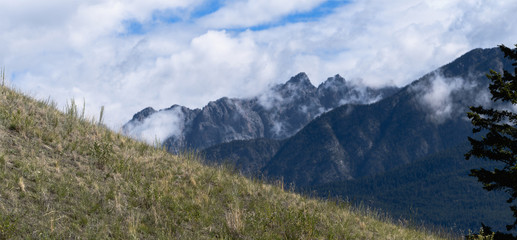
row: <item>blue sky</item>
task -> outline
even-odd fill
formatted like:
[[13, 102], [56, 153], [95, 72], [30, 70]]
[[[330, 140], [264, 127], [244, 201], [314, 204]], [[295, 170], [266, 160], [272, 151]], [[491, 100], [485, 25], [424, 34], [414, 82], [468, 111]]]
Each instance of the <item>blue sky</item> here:
[[300, 72], [306, 72], [315, 86], [334, 74], [340, 74], [350, 81], [375, 87], [390, 85], [404, 86], [424, 74], [453, 60], [471, 49], [494, 47], [500, 44], [511, 45], [517, 43], [517, 4], [509, 0], [492, 1], [466, 0], [437, 1], [431, 0], [374, 0], [352, 1], [326, 0], [237, 0], [221, 1], [199, 0], [110, 0], [102, 1], [34, 0], [16, 1], [0, 0], [0, 29], [1, 33], [0, 65], [5, 67], [11, 85], [38, 98], [52, 98], [63, 108], [71, 98], [86, 102], [86, 112], [94, 117], [104, 105], [107, 125], [116, 130], [135, 113], [148, 106], [158, 109], [178, 104], [193, 108], [202, 106], [221, 97], [249, 97], [259, 94], [273, 84], [281, 83]]
[[[139, 21], [135, 19], [129, 19], [124, 22], [125, 28], [124, 35], [141, 35], [153, 30], [156, 26], [181, 23], [193, 23], [198, 19], [208, 16], [229, 5], [233, 1], [205, 1], [203, 4], [197, 5], [190, 9], [186, 8], [172, 9], [162, 9], [154, 11], [151, 18], [143, 21]], [[230, 31], [235, 31], [240, 32], [248, 30], [258, 31], [289, 24], [315, 21], [332, 13], [338, 8], [350, 2], [346, 0], [329, 0], [327, 1], [321, 1], [316, 4], [312, 8], [299, 11], [289, 12], [267, 21], [249, 26], [242, 27], [218, 28]]]

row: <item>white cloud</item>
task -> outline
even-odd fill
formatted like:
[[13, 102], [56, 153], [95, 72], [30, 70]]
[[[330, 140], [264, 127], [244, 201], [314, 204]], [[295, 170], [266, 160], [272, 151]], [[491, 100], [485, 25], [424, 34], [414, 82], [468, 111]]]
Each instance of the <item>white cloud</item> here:
[[458, 115], [464, 115], [464, 111], [466, 110], [466, 106], [462, 106], [458, 101], [453, 99], [454, 95], [459, 92], [463, 95], [462, 98], [472, 98], [472, 96], [478, 96], [478, 93], [473, 92], [476, 86], [474, 83], [465, 80], [461, 78], [445, 78], [439, 73], [435, 72], [428, 82], [422, 82], [419, 84], [414, 86], [413, 89], [416, 93], [421, 104], [428, 112], [428, 120], [435, 123], [440, 124], [447, 120], [457, 116]]
[[243, 1], [232, 1], [223, 8], [199, 20], [199, 23], [210, 28], [224, 28], [247, 27], [252, 27], [258, 25], [270, 23], [278, 20], [285, 16], [290, 14], [308, 11], [324, 2], [324, 0], [293, 0], [289, 1], [267, 0], [247, 0]]
[[[103, 105], [106, 109], [106, 123], [115, 130], [129, 120], [134, 113], [148, 106], [158, 109], [178, 104], [199, 108], [209, 101], [225, 96], [234, 97], [251, 96], [273, 84], [283, 82], [299, 72], [306, 72], [315, 85], [338, 73], [350, 80], [376, 86], [388, 84], [404, 85], [448, 62], [469, 50], [478, 47], [494, 47], [498, 44], [512, 45], [517, 37], [517, 5], [512, 1], [491, 2], [470, 0], [440, 1], [392, 1], [388, 4], [378, 0], [353, 1], [337, 8], [327, 15], [307, 22], [283, 23], [285, 16], [295, 13], [306, 12], [321, 4], [321, 0], [289, 1], [231, 1], [215, 12], [200, 19], [190, 18], [188, 14], [205, 1], [170, 0], [142, 1], [99, 0], [77, 1], [52, 0], [46, 1], [14, 1], [0, 0], [0, 32], [0, 66], [4, 66], [13, 85], [40, 98], [53, 97], [62, 108], [70, 98], [85, 99], [88, 113], [96, 116]], [[278, 26], [258, 31], [239, 31], [210, 28], [251, 27], [269, 23], [282, 23]], [[156, 21], [155, 14], [169, 11], [184, 15], [177, 21], [171, 23]], [[126, 29], [126, 21], [137, 21], [147, 28], [143, 35], [134, 35]]]
[[175, 108], [165, 111], [160, 111], [155, 113], [151, 115], [147, 118], [140, 124], [136, 124], [127, 126], [127, 134], [137, 139], [143, 140], [149, 144], [160, 144], [168, 138], [172, 136], [176, 136], [177, 137], [181, 135], [184, 127], [183, 125], [184, 121], [184, 115], [181, 111], [181, 108]]

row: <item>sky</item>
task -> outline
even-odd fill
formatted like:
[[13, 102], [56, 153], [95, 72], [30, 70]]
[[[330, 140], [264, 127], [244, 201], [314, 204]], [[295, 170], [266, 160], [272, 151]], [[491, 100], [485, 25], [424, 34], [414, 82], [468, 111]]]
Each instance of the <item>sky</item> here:
[[0, 0], [0, 67], [4, 67], [10, 86], [38, 99], [53, 99], [62, 110], [72, 98], [82, 106], [85, 101], [86, 113], [93, 117], [98, 116], [103, 105], [105, 124], [116, 131], [137, 112], [149, 106], [159, 110], [177, 104], [193, 108], [199, 108], [221, 97], [253, 97], [275, 84], [284, 83], [299, 72], [305, 72], [316, 86], [329, 77], [339, 74], [349, 81], [374, 87], [390, 85], [403, 86], [475, 48], [490, 48], [502, 44], [512, 46], [517, 43], [517, 5], [514, 0], [406, 0], [349, 0], [143, 0], [16, 0]]

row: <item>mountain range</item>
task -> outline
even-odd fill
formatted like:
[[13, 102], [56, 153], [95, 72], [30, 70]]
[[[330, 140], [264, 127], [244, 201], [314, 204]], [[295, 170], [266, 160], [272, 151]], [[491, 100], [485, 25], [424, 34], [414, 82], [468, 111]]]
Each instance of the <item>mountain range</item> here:
[[136, 114], [124, 128], [126, 133], [135, 135], [139, 128], [161, 113], [180, 112], [179, 124], [183, 128], [164, 142], [169, 151], [189, 146], [201, 150], [207, 162], [231, 165], [247, 175], [281, 180], [286, 184], [290, 184], [300, 191], [310, 192], [325, 197], [329, 195], [365, 203], [393, 215], [447, 228], [468, 229], [476, 231], [482, 221], [500, 226], [508, 222], [508, 209], [504, 202], [504, 194], [486, 194], [475, 180], [467, 175], [469, 169], [487, 166], [485, 162], [476, 160], [468, 162], [463, 159], [467, 137], [472, 135], [472, 127], [466, 116], [469, 105], [491, 105], [486, 74], [491, 69], [498, 71], [512, 68], [511, 64], [497, 48], [489, 49], [474, 49], [455, 60], [423, 76], [402, 89], [390, 88], [376, 90], [354, 86], [337, 75], [315, 88], [304, 73], [299, 74], [284, 84], [275, 86], [267, 93], [251, 99], [233, 99], [223, 98], [209, 104], [202, 109], [191, 110], [177, 105], [159, 112], [149, 107]]
[[328, 79], [317, 87], [313, 86], [305, 73], [299, 73], [284, 84], [280, 84], [272, 87], [267, 91], [255, 97], [243, 99], [229, 98], [225, 97], [209, 103], [201, 109], [191, 109], [177, 105], [157, 111], [150, 107], [146, 108], [135, 114], [131, 120], [123, 126], [123, 132], [128, 135], [153, 142], [157, 136], [163, 137], [163, 145], [172, 152], [176, 152], [186, 149], [203, 149], [218, 144], [238, 140], [247, 140], [260, 138], [279, 139], [290, 137], [312, 120], [323, 113], [343, 104], [362, 104], [375, 102], [398, 91], [397, 87], [388, 87], [376, 89], [352, 83], [337, 75]]
[[[475, 49], [454, 61], [422, 77], [393, 95], [371, 104], [346, 104], [319, 116], [293, 136], [280, 142], [265, 140], [260, 142], [268, 142], [275, 151], [268, 151], [263, 155], [256, 158], [250, 155], [240, 154], [237, 159], [231, 152], [242, 151], [253, 152], [256, 141], [228, 143], [206, 149], [204, 152], [209, 160], [219, 161], [223, 159], [234, 161], [236, 165], [246, 165], [239, 162], [264, 162], [258, 169], [247, 169], [252, 172], [261, 173], [271, 177], [283, 179], [298, 186], [313, 186], [335, 181], [348, 180], [374, 175], [411, 162], [424, 156], [444, 150], [465, 142], [471, 131], [472, 127], [466, 119], [466, 114], [469, 105], [487, 103], [488, 80], [484, 77], [488, 69], [500, 70], [504, 67], [509, 68], [511, 63], [506, 62], [498, 49]], [[266, 147], [259, 144], [258, 148]]]
[[[508, 210], [501, 195], [480, 194], [482, 187], [474, 178], [468, 177], [468, 170], [482, 166], [482, 160], [458, 164], [466, 151], [464, 146], [472, 132], [472, 127], [466, 116], [469, 105], [491, 105], [486, 74], [490, 69], [498, 71], [513, 68], [498, 48], [472, 50], [450, 63], [420, 78], [391, 96], [370, 104], [346, 104], [319, 116], [291, 137], [283, 140], [266, 139], [230, 142], [208, 148], [203, 151], [207, 161], [233, 164], [246, 174], [266, 177], [272, 179], [281, 179], [287, 184], [292, 184], [298, 189], [305, 191], [316, 191], [323, 197], [330, 195], [376, 203], [371, 205], [398, 216], [415, 219], [414, 213], [400, 209], [422, 210], [425, 214], [418, 220], [448, 228], [452, 226], [465, 230], [477, 228], [482, 221], [495, 222], [498, 227], [511, 217], [500, 213]], [[441, 201], [438, 196], [448, 196], [455, 201], [440, 205], [410, 205], [417, 202]], [[385, 187], [386, 191], [380, 191], [376, 186], [391, 181], [395, 186]], [[436, 163], [422, 173], [422, 161]], [[388, 191], [393, 188], [406, 190], [406, 195]], [[417, 197], [401, 199], [415, 192], [421, 193]], [[470, 216], [474, 211], [477, 215], [465, 221], [465, 216]], [[417, 178], [396, 178], [406, 174]], [[451, 180], [432, 182], [431, 178]], [[486, 207], [495, 202], [501, 203], [495, 207]], [[462, 188], [471, 189], [477, 187], [478, 191], [467, 191]], [[443, 168], [448, 168], [447, 174], [443, 175]], [[417, 179], [422, 185], [413, 185]], [[363, 189], [377, 189], [371, 191]]]

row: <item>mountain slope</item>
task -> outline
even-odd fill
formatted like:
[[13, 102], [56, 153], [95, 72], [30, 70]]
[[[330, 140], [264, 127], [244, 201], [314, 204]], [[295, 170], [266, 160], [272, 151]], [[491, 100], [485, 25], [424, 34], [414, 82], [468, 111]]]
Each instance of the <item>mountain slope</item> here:
[[[347, 104], [323, 114], [312, 121], [296, 134], [284, 141], [272, 158], [250, 160], [250, 156], [244, 156], [247, 162], [256, 161], [267, 163], [262, 169], [254, 169], [257, 173], [276, 178], [281, 178], [287, 183], [293, 183], [297, 186], [304, 187], [374, 175], [411, 162], [424, 156], [444, 150], [463, 142], [471, 132], [470, 123], [464, 119], [468, 105], [484, 103], [487, 99], [487, 82], [485, 75], [488, 69], [502, 69], [511, 67], [497, 48], [493, 49], [475, 49], [452, 62], [421, 78], [392, 96], [368, 105]], [[210, 160], [218, 146], [203, 151]], [[243, 143], [232, 147], [232, 142], [220, 146], [228, 149], [244, 147]], [[217, 155], [221, 158], [227, 158], [234, 162], [241, 161], [232, 156]], [[254, 148], [252, 143], [244, 148]]]
[[[321, 115], [292, 137], [287, 139], [278, 146], [278, 142], [273, 142], [278, 150], [270, 159], [271, 153], [262, 155], [227, 156], [220, 154], [216, 156], [240, 164], [242, 158], [247, 162], [260, 162], [262, 167], [254, 169], [255, 174], [283, 180], [304, 191], [319, 189], [321, 196], [338, 195], [346, 199], [355, 199], [366, 202], [391, 214], [446, 227], [454, 227], [463, 231], [467, 229], [476, 230], [481, 220], [496, 226], [504, 225], [508, 210], [500, 196], [486, 194], [479, 184], [468, 176], [468, 169], [482, 166], [479, 162], [463, 160], [464, 148], [450, 149], [464, 143], [473, 130], [466, 117], [467, 105], [489, 104], [488, 82], [485, 75], [488, 70], [512, 69], [510, 62], [506, 61], [498, 48], [492, 49], [476, 49], [433, 72], [424, 76], [394, 95], [369, 105], [345, 105]], [[227, 143], [204, 150], [208, 159], [221, 148], [254, 152], [254, 142], [241, 142], [237, 145]], [[464, 218], [472, 214], [473, 209], [483, 215]], [[262, 159], [252, 159], [257, 156]]]
[[[269, 176], [280, 177], [299, 186], [315, 185], [337, 180], [344, 180], [377, 174], [410, 162], [429, 154], [435, 153], [461, 143], [470, 135], [472, 126], [465, 119], [467, 106], [481, 102], [482, 93], [487, 92], [488, 84], [485, 74], [490, 69], [500, 69], [505, 66], [509, 69], [511, 65], [506, 61], [498, 48], [484, 50], [475, 49], [449, 64], [423, 77], [392, 96], [370, 105], [349, 105], [340, 107], [317, 118], [285, 143], [263, 170]], [[328, 166], [321, 170], [320, 165]]]
[[259, 170], [266, 166], [269, 161], [279, 149], [283, 142], [280, 140], [275, 140], [262, 138], [260, 139], [232, 141], [231, 143], [226, 143], [207, 148], [201, 152], [205, 160], [209, 164], [223, 164], [237, 169], [246, 176], [256, 177], [256, 176], [260, 177], [260, 172]]
[[277, 139], [283, 139], [291, 136], [317, 116], [324, 112], [346, 103], [371, 103], [394, 93], [399, 89], [392, 87], [374, 89], [363, 86], [358, 86], [346, 81], [339, 75], [329, 78], [317, 87], [313, 86], [305, 73], [300, 73], [284, 84], [279, 84], [257, 97], [246, 99], [236, 99], [224, 98], [211, 102], [201, 109], [190, 109], [176, 105], [164, 110], [157, 111], [151, 108], [147, 108], [134, 115], [133, 119], [123, 126], [123, 131], [128, 135], [153, 142], [156, 136], [163, 137], [164, 145], [173, 152], [187, 148], [200, 149], [235, 140], [244, 140], [260, 138]]
[[388, 213], [393, 216], [446, 228], [452, 228], [456, 231], [463, 231], [466, 235], [469, 229], [474, 231], [478, 229], [483, 223], [496, 229], [504, 229], [506, 225], [512, 222], [511, 214], [505, 193], [497, 192], [488, 192], [482, 188], [482, 184], [473, 177], [468, 176], [470, 169], [483, 167], [487, 169], [493, 168], [494, 164], [486, 161], [478, 160], [465, 161], [464, 154], [469, 148], [468, 144], [462, 144], [451, 149], [427, 156], [410, 164], [402, 166], [381, 174], [361, 178], [350, 181], [337, 182], [313, 187], [321, 196], [328, 196], [329, 193], [340, 198], [347, 198], [357, 203], [362, 203]]
[[380, 221], [371, 216], [363, 215], [347, 207], [307, 198], [258, 181], [250, 180], [224, 169], [204, 166], [193, 156], [175, 156], [110, 131], [90, 120], [85, 119], [72, 101], [64, 114], [56, 110], [52, 103], [36, 101], [0, 85], [0, 180], [0, 239], [23, 239], [29, 238], [60, 239], [84, 238], [93, 239], [209, 239], [216, 238], [255, 239], [259, 238], [274, 239], [437, 239], [432, 235]]

